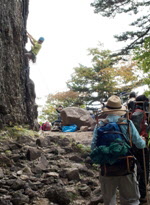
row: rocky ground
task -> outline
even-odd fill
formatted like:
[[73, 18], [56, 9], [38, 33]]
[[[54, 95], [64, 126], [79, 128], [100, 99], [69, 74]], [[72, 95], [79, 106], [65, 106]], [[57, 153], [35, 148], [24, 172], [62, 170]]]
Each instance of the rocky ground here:
[[11, 139], [4, 140], [0, 140], [0, 205], [69, 205], [95, 205], [103, 202], [102, 201], [98, 177], [98, 168], [92, 166], [89, 156], [89, 144], [91, 140], [92, 132], [80, 133], [75, 133], [67, 134], [59, 132], [43, 132], [39, 137], [35, 138], [28, 136], [19, 136], [15, 141]]
[[52, 132], [41, 132], [40, 137], [20, 136], [15, 140], [10, 139], [4, 140], [0, 140], [0, 205], [102, 205], [103, 203], [99, 181], [99, 169], [97, 166], [93, 166], [89, 157], [90, 145], [92, 137], [92, 132], [76, 132], [72, 133]]
[[90, 146], [92, 138], [92, 133], [94, 132], [90, 131], [80, 132], [81, 131], [73, 132], [66, 132], [66, 133], [59, 131], [61, 132], [44, 131], [46, 132], [40, 131], [40, 135], [44, 137], [45, 136], [49, 136], [47, 135], [54, 136], [58, 136], [58, 135], [63, 137], [64, 136], [70, 139], [74, 139], [77, 143], [80, 143], [85, 145]]

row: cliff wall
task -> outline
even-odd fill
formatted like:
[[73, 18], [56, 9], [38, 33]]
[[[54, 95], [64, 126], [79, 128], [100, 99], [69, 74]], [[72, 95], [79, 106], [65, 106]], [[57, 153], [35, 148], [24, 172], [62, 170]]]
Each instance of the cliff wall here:
[[35, 103], [35, 97], [34, 84], [29, 77], [29, 67], [28, 62], [24, 55], [25, 49], [25, 45], [27, 41], [26, 32], [26, 25], [28, 14], [29, 0], [1, 0], [0, 3], [0, 129], [5, 125], [10, 125], [12, 126], [18, 124], [24, 125], [25, 124], [30, 125], [30, 128], [34, 129], [36, 125], [37, 111], [37, 106]]

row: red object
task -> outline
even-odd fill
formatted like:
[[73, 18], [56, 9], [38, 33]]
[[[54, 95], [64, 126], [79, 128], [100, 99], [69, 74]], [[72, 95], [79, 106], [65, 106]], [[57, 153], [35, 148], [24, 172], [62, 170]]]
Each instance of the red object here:
[[42, 124], [42, 130], [45, 131], [50, 131], [51, 130], [51, 126], [49, 122], [46, 122]]

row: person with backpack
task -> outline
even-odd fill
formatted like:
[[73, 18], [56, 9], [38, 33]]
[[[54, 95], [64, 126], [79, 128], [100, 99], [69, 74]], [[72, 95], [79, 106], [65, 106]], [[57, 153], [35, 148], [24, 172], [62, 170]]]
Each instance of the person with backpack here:
[[134, 112], [132, 111], [136, 108], [135, 107], [136, 93], [135, 92], [131, 92], [129, 95], [129, 99], [128, 100], [127, 105], [129, 112]]
[[91, 144], [91, 159], [95, 159], [96, 162], [100, 164], [100, 177], [101, 189], [104, 202], [104, 205], [116, 205], [116, 194], [117, 188], [119, 189], [120, 199], [120, 205], [138, 205], [140, 196], [137, 180], [135, 169], [136, 169], [135, 159], [131, 151], [131, 146], [133, 142], [137, 148], [141, 149], [145, 147], [146, 143], [144, 139], [140, 136], [137, 130], [132, 122], [122, 117], [126, 114], [126, 107], [121, 104], [121, 100], [117, 95], [112, 95], [107, 101], [106, 105], [102, 110], [103, 113], [108, 115], [105, 120], [101, 120], [96, 126], [93, 133], [93, 138]]
[[52, 121], [52, 125], [58, 124], [57, 125], [59, 124], [60, 125], [62, 121], [61, 116], [61, 111], [63, 110], [63, 106], [61, 105], [60, 105], [56, 108], [57, 116], [57, 121], [56, 119], [53, 123]]
[[[148, 111], [148, 105], [149, 107], [148, 98], [144, 95], [138, 95], [135, 100], [136, 104], [134, 111], [131, 113], [130, 118], [141, 136], [145, 138], [146, 142], [148, 141], [148, 117], [146, 111]], [[137, 171], [138, 175], [139, 187], [141, 197], [140, 200], [141, 203], [145, 203], [147, 200], [146, 196], [147, 192], [146, 188], [148, 183], [149, 175], [149, 150], [148, 146], [142, 150], [136, 149], [136, 147], [134, 147], [134, 152], [137, 159], [139, 163], [139, 166]]]
[[30, 59], [31, 59], [34, 64], [36, 61], [36, 57], [40, 50], [42, 46], [43, 41], [44, 43], [44, 39], [45, 38], [41, 37], [37, 40], [39, 41], [35, 40], [27, 31], [27, 35], [30, 40], [30, 41], [32, 45], [31, 50], [30, 51], [25, 53], [25, 57], [26, 56]]

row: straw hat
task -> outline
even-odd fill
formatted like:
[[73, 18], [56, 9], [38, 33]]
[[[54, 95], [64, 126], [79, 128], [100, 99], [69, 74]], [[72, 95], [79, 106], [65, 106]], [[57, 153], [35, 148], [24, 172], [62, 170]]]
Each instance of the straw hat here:
[[125, 114], [126, 112], [126, 107], [121, 104], [121, 100], [118, 96], [114, 95], [113, 95], [109, 98], [108, 99], [106, 105], [103, 109], [102, 112], [104, 113], [117, 115], [121, 116]]

